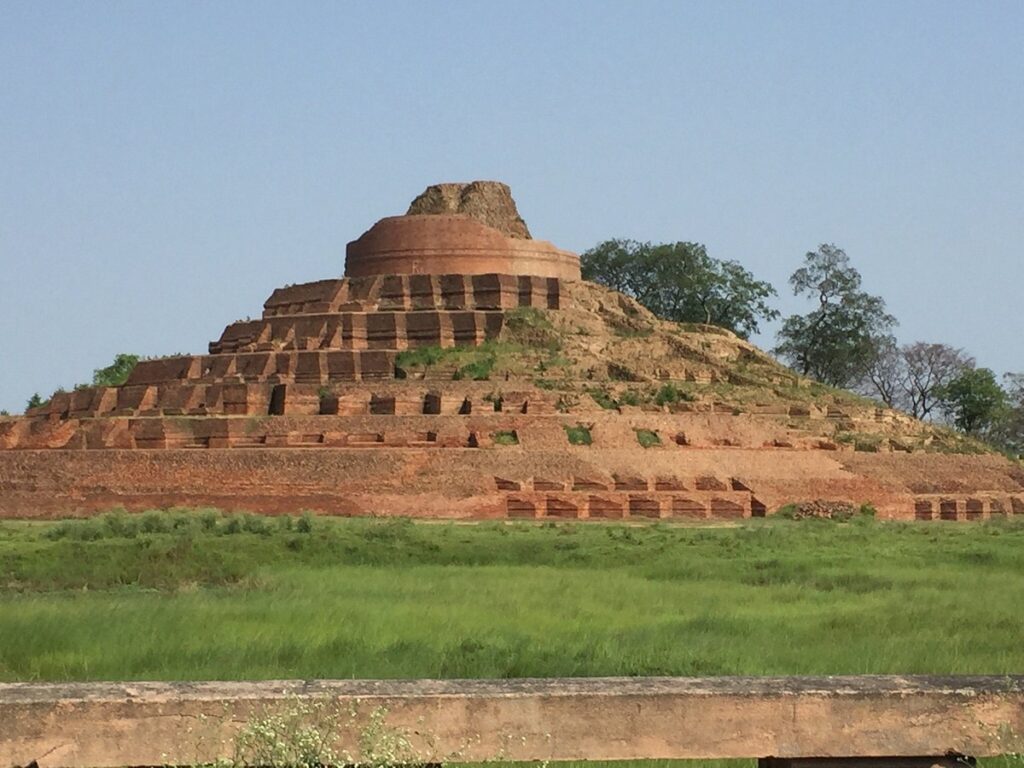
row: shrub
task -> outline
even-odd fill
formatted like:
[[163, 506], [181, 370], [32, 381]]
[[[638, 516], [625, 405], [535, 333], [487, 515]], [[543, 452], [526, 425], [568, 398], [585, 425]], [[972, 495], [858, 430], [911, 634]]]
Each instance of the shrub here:
[[226, 520], [224, 525], [221, 527], [220, 532], [225, 535], [234, 535], [243, 532], [243, 524], [239, 515], [232, 515]]
[[576, 426], [564, 426], [570, 445], [592, 445], [592, 437], [590, 429], [586, 426], [578, 424]]
[[455, 380], [467, 380], [482, 381], [489, 380], [491, 372], [496, 362], [496, 357], [491, 353], [470, 362], [456, 370], [454, 377]]
[[259, 515], [251, 514], [246, 514], [242, 520], [242, 527], [244, 531], [255, 534], [266, 535], [271, 532], [271, 528], [267, 518]]
[[692, 401], [693, 397], [690, 393], [680, 389], [674, 383], [665, 383], [659, 389], [656, 394], [654, 399], [656, 404], [660, 406], [681, 402]]
[[169, 531], [171, 527], [169, 517], [158, 510], [150, 510], [143, 513], [140, 519], [140, 530], [144, 533], [165, 533]]
[[641, 402], [641, 397], [639, 393], [633, 390], [628, 390], [619, 396], [619, 403], [623, 405], [632, 406], [639, 406]]
[[614, 409], [618, 408], [618, 403], [608, 390], [595, 388], [586, 391], [588, 395], [602, 408], [607, 409]]
[[493, 442], [497, 445], [518, 445], [519, 443], [518, 437], [516, 431], [512, 430], [502, 430], [492, 433]]
[[874, 453], [879, 451], [883, 440], [882, 436], [876, 435], [860, 435], [853, 440], [854, 450], [860, 452], [870, 452]]
[[133, 538], [138, 534], [140, 526], [138, 517], [128, 516], [124, 509], [120, 510], [112, 511], [101, 516], [100, 519], [105, 530], [106, 536], [115, 537]]
[[310, 511], [307, 510], [302, 512], [295, 524], [295, 529], [297, 532], [307, 534], [312, 533], [314, 526], [314, 514]]
[[434, 365], [440, 362], [445, 356], [446, 350], [438, 346], [429, 346], [413, 349], [400, 351], [396, 357], [395, 364], [396, 368], [424, 367]]
[[199, 525], [202, 531], [210, 532], [215, 530], [220, 519], [220, 515], [218, 511], [213, 509], [203, 509], [198, 515]]
[[645, 429], [635, 429], [637, 439], [640, 445], [645, 449], [662, 444], [660, 438], [656, 431]]

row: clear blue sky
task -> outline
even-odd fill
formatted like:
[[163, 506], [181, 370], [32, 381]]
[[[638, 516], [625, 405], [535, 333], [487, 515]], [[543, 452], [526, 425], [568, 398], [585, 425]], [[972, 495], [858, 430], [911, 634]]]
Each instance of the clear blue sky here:
[[939, 341], [965, 347], [997, 372], [1024, 369], [1021, 244], [1024, 240], [1024, 2], [615, 2], [87, 3], [0, 2], [0, 407], [19, 412], [30, 395], [81, 382], [119, 353], [200, 352], [233, 319], [259, 315], [264, 298], [278, 285], [336, 276], [343, 271], [344, 246], [382, 215], [398, 214], [430, 182], [497, 178], [510, 184], [534, 235], [578, 251], [610, 237], [703, 241], [715, 257], [736, 259], [779, 288], [782, 311], [804, 310], [785, 284], [805, 252], [826, 241], [845, 247], [870, 291], [883, 295], [900, 322], [900, 339]]

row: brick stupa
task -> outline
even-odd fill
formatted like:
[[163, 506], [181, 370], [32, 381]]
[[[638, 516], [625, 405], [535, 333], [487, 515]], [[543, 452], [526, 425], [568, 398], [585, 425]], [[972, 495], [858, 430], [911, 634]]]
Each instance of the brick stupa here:
[[347, 246], [345, 277], [276, 289], [265, 303], [261, 319], [231, 323], [205, 353], [142, 361], [121, 387], [90, 387], [56, 395], [24, 417], [0, 419], [0, 517], [86, 515], [114, 507], [214, 506], [274, 513], [311, 509], [330, 514], [469, 518], [704, 519], [764, 516], [791, 502], [820, 499], [874, 505], [882, 516], [898, 518], [977, 519], [1024, 512], [1024, 471], [1000, 456], [938, 455], [935, 430], [904, 415], [833, 395], [807, 396], [810, 385], [740, 338], [710, 326], [685, 327], [659, 320], [626, 296], [580, 280], [579, 257], [531, 236], [506, 186], [495, 182], [434, 185], [414, 200], [406, 215], [384, 218]]

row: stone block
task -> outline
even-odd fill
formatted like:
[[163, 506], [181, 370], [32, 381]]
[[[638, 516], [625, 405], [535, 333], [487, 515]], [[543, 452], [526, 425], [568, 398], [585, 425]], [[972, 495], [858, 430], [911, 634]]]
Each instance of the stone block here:
[[145, 385], [131, 386], [127, 385], [118, 389], [117, 406], [117, 411], [124, 413], [136, 413], [155, 409], [157, 400], [157, 387]]
[[483, 329], [478, 321], [477, 313], [469, 311], [460, 311], [450, 313], [454, 344], [458, 346], [477, 346], [483, 341]]
[[749, 498], [745, 502], [739, 499], [733, 498], [713, 497], [710, 503], [710, 516], [713, 518], [723, 518], [727, 519], [749, 517]]
[[931, 520], [934, 516], [934, 506], [932, 501], [927, 499], [919, 499], [915, 501], [915, 519], [920, 520]]
[[409, 297], [408, 275], [388, 275], [382, 277], [378, 295], [378, 307], [382, 310], [393, 310], [404, 311], [411, 308]]
[[506, 513], [509, 518], [518, 519], [526, 518], [531, 519], [537, 517], [537, 505], [533, 500], [523, 497], [509, 497], [506, 501]]
[[341, 334], [343, 347], [358, 350], [367, 348], [367, 315], [363, 313], [345, 313], [340, 319]]
[[327, 369], [327, 379], [331, 381], [355, 381], [359, 379], [358, 358], [359, 353], [348, 350], [332, 350], [325, 353]]
[[669, 506], [671, 517], [700, 519], [707, 518], [709, 513], [707, 504], [701, 500], [687, 496], [673, 495]]
[[406, 332], [406, 312], [375, 312], [366, 315], [366, 325], [367, 347], [371, 349], [385, 349], [390, 350], [405, 349], [407, 345]]
[[391, 352], [375, 350], [366, 350], [359, 352], [360, 376], [362, 380], [380, 380], [393, 378], [394, 374], [395, 353]]
[[439, 279], [441, 296], [441, 305], [447, 310], [472, 309], [472, 288], [468, 285], [469, 279], [466, 275], [440, 275]]
[[658, 496], [642, 495], [630, 495], [628, 498], [628, 509], [630, 517], [657, 518], [661, 518], [661, 500]]
[[435, 309], [439, 303], [439, 291], [435, 276], [430, 275], [414, 274], [408, 276], [409, 305], [412, 310], [418, 310]]
[[407, 347], [412, 348], [430, 346], [451, 346], [453, 342], [450, 324], [443, 323], [447, 318], [446, 314], [434, 311], [411, 312], [405, 316]]
[[623, 501], [621, 497], [617, 497], [590, 495], [587, 499], [587, 517], [595, 519], [620, 519], [624, 516], [623, 507]]
[[575, 519], [580, 517], [580, 501], [583, 501], [583, 497], [574, 497], [566, 495], [560, 496], [547, 496], [544, 500], [544, 514], [548, 517]]
[[471, 280], [474, 308], [494, 310], [510, 309], [519, 305], [519, 288], [517, 279], [514, 275], [492, 274], [484, 274], [482, 275], [472, 275]]
[[328, 376], [326, 353], [318, 350], [299, 352], [294, 377], [296, 382], [321, 384], [327, 380]]

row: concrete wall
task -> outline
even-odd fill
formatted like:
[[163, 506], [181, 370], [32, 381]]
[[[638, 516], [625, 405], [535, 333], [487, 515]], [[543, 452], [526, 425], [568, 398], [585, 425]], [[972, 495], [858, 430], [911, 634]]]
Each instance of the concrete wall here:
[[352, 763], [363, 759], [359, 736], [373, 711], [385, 712], [385, 728], [408, 737], [412, 745], [403, 762], [678, 759], [944, 756], [951, 752], [981, 757], [1021, 751], [1024, 731], [1024, 676], [932, 678], [924, 677], [867, 676], [816, 678], [616, 678], [480, 681], [299, 681], [166, 683], [0, 684], [0, 768], [37, 761], [40, 768], [102, 768], [209, 764], [233, 756], [233, 739], [246, 724], [269, 714], [293, 711], [303, 704], [337, 726], [336, 751], [348, 751]]

